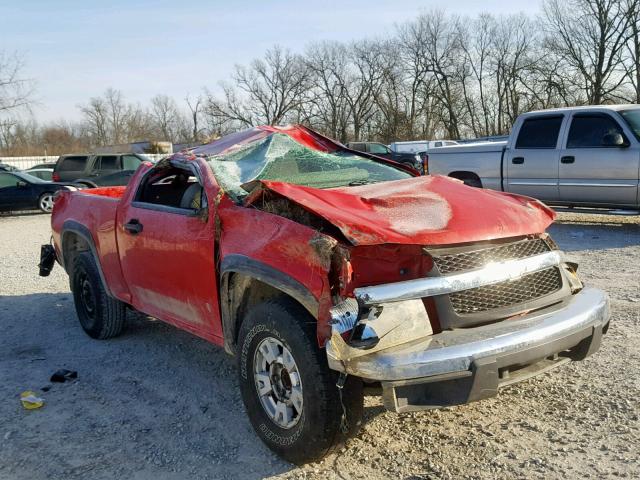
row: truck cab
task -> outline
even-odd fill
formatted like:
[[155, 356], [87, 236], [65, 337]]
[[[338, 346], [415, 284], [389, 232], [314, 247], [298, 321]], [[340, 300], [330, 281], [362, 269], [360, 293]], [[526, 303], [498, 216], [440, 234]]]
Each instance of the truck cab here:
[[636, 207], [638, 203], [638, 185], [640, 162], [640, 147], [637, 134], [626, 119], [640, 119], [640, 110], [609, 107], [600, 108], [590, 107], [546, 112], [534, 112], [521, 116], [514, 126], [514, 133], [505, 152], [504, 165], [506, 181], [504, 187], [506, 191], [533, 196], [554, 204], [627, 207]]

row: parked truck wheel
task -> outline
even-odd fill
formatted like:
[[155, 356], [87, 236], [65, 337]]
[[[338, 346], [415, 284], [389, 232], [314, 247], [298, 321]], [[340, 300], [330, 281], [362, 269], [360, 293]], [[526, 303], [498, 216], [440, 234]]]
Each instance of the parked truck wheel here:
[[125, 327], [126, 313], [126, 308], [125, 304], [109, 296], [104, 289], [96, 264], [91, 254], [87, 252], [82, 252], [74, 259], [72, 275], [72, 289], [76, 311], [82, 328], [91, 337], [97, 339], [107, 339], [117, 336], [122, 333]]
[[358, 378], [348, 377], [343, 389], [341, 402], [339, 390], [336, 386], [338, 375], [328, 368], [325, 353], [317, 345], [315, 320], [297, 303], [286, 298], [273, 298], [253, 307], [244, 319], [240, 328], [238, 346], [239, 380], [242, 397], [250, 420], [257, 434], [268, 447], [285, 459], [297, 465], [320, 459], [349, 437], [355, 435], [360, 428], [363, 409], [362, 381]]
[[482, 188], [482, 185], [480, 180], [476, 178], [466, 178], [464, 179], [463, 180], [464, 184], [473, 187], [478, 188]]

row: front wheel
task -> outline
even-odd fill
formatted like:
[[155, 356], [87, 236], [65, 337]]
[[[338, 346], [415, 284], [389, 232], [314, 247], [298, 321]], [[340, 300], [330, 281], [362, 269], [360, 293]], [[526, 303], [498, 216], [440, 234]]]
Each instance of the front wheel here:
[[42, 194], [39, 198], [38, 202], [38, 206], [41, 211], [45, 213], [51, 213], [54, 205], [54, 193], [51, 192], [47, 192]]
[[328, 368], [325, 352], [316, 345], [315, 321], [298, 303], [286, 298], [277, 298], [268, 300], [252, 308], [242, 323], [238, 343], [239, 380], [242, 397], [250, 420], [257, 434], [268, 447], [285, 459], [293, 463], [300, 464], [318, 460], [360, 429], [363, 409], [362, 381], [357, 378], [349, 377], [342, 391], [342, 399], [336, 384], [339, 376]]

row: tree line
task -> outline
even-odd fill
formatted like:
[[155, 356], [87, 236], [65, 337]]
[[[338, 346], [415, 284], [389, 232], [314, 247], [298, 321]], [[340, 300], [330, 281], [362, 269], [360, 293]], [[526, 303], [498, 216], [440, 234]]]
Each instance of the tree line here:
[[473, 138], [506, 134], [519, 114], [530, 110], [586, 104], [640, 103], [640, 0], [545, 0], [538, 16], [481, 14], [472, 18], [432, 10], [396, 27], [391, 37], [364, 39], [347, 43], [328, 41], [310, 44], [299, 54], [275, 45], [247, 65], [237, 65], [229, 78], [212, 90], [204, 86], [201, 94], [178, 100], [159, 94], [145, 106], [128, 102], [119, 90], [111, 88], [79, 107], [83, 119], [79, 122], [46, 125], [14, 115], [29, 105], [29, 82], [20, 79], [20, 60], [0, 56], [0, 150], [5, 154], [43, 153], [43, 146], [52, 154], [141, 140], [167, 140], [176, 143], [199, 143], [236, 130], [260, 124], [303, 123], [343, 142], [357, 139], [384, 141], [442, 138]]

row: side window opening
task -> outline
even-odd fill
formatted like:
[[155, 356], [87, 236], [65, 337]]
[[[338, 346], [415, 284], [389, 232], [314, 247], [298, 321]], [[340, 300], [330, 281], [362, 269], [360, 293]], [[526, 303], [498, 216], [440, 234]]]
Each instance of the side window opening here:
[[388, 153], [388, 149], [383, 145], [374, 143], [370, 143], [372, 144], [369, 144], [369, 152], [375, 154], [386, 154]]
[[11, 187], [15, 187], [18, 179], [14, 176], [10, 174], [6, 173], [0, 173], [0, 188]]
[[123, 170], [136, 170], [138, 167], [142, 162], [139, 158], [133, 155], [124, 155], [122, 158], [122, 166]]
[[167, 168], [161, 168], [151, 171], [140, 186], [136, 195], [136, 202], [169, 207], [191, 213], [198, 211], [207, 206], [206, 196], [203, 188], [197, 177], [187, 170], [171, 166]]
[[596, 148], [603, 147], [603, 141], [605, 136], [615, 134], [620, 134], [626, 140], [625, 136], [622, 129], [618, 123], [608, 115], [575, 115], [572, 120], [567, 142], [567, 148]]
[[112, 155], [114, 156], [104, 156], [100, 157], [96, 165], [97, 169], [104, 170], [118, 170], [119, 168], [118, 156]]
[[60, 163], [58, 170], [61, 171], [80, 171], [84, 170], [87, 160], [87, 156], [70, 156], [68, 157], [64, 157]]
[[517, 138], [516, 149], [552, 149], [556, 147], [560, 129], [563, 121], [563, 116], [546, 116], [540, 117], [529, 118], [524, 121]]

